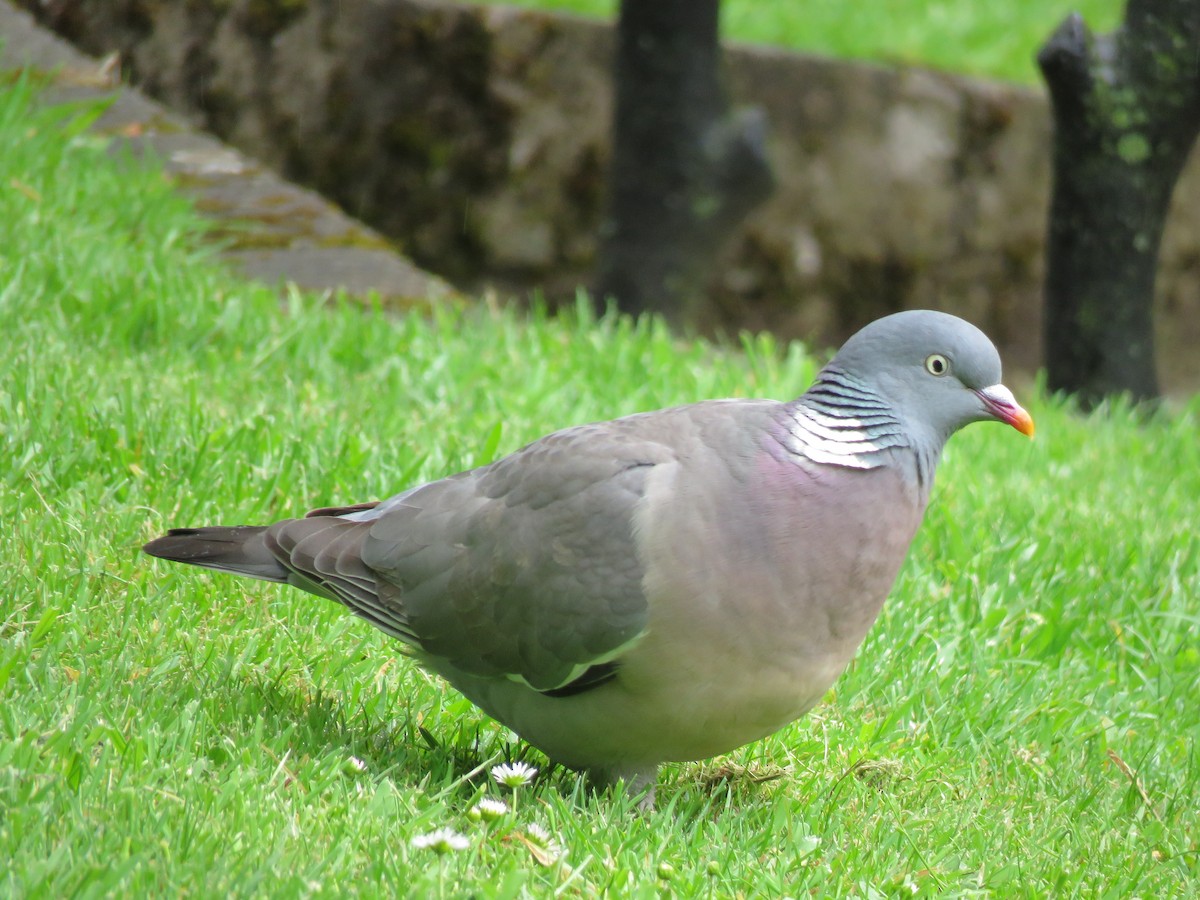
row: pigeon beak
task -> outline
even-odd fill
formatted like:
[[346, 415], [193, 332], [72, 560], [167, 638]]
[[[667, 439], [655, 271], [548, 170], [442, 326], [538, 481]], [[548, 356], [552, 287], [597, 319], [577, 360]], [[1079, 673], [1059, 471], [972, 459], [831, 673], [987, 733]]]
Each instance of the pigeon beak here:
[[1033, 438], [1035, 431], [1035, 424], [1029, 413], [1018, 404], [1010, 390], [1001, 383], [974, 392], [981, 398], [989, 414], [997, 420], [1007, 423], [1026, 436]]

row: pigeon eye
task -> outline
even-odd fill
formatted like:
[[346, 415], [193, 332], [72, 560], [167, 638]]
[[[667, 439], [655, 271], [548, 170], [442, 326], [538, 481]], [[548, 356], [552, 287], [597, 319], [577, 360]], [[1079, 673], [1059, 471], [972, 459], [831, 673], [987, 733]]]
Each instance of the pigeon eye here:
[[942, 376], [948, 373], [950, 368], [949, 362], [945, 356], [936, 353], [930, 355], [925, 361], [925, 368], [931, 374], [937, 376]]

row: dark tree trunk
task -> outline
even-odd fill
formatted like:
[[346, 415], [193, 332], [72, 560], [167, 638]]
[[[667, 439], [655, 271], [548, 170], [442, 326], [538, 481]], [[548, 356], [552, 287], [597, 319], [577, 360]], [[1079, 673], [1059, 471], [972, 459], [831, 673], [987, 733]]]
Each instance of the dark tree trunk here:
[[765, 119], [758, 109], [730, 113], [720, 82], [719, 0], [621, 0], [615, 66], [615, 108], [608, 205], [602, 229], [594, 295], [599, 299], [613, 298], [624, 312], [660, 311], [675, 323], [687, 322], [691, 308], [708, 281], [720, 247], [735, 226], [770, 193], [773, 183], [765, 148]]
[[1110, 35], [1093, 36], [1077, 13], [1068, 17], [1041, 49], [1037, 59], [1049, 89], [1055, 122], [1053, 188], [1049, 224], [1045, 294], [1045, 346], [1049, 388], [1077, 394], [1084, 406], [1093, 406], [1105, 396], [1125, 392], [1139, 400], [1158, 397], [1153, 344], [1152, 306], [1159, 245], [1172, 191], [1200, 126], [1200, 0], [1128, 0], [1123, 25]]

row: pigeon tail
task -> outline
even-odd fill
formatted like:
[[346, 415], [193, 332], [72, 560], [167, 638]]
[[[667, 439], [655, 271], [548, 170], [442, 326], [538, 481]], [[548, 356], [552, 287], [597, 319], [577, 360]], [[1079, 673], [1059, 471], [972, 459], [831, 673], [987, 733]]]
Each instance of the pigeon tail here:
[[217, 526], [213, 527], [171, 529], [167, 534], [144, 545], [143, 552], [156, 557], [273, 582], [287, 583], [289, 572], [267, 548], [263, 538], [268, 526]]

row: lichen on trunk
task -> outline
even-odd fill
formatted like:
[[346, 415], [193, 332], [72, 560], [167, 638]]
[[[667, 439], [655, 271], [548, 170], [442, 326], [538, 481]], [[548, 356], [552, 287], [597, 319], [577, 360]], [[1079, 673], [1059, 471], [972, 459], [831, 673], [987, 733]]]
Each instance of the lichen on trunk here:
[[1092, 406], [1111, 394], [1127, 393], [1139, 401], [1159, 396], [1155, 365], [1152, 310], [1159, 247], [1172, 192], [1200, 125], [1200, 0], [1129, 0], [1123, 24], [1113, 34], [1093, 36], [1077, 13], [1068, 17], [1040, 50], [1038, 61], [1049, 89], [1055, 121], [1054, 159], [1045, 287], [1045, 357], [1050, 389], [1075, 393], [1084, 406]]

